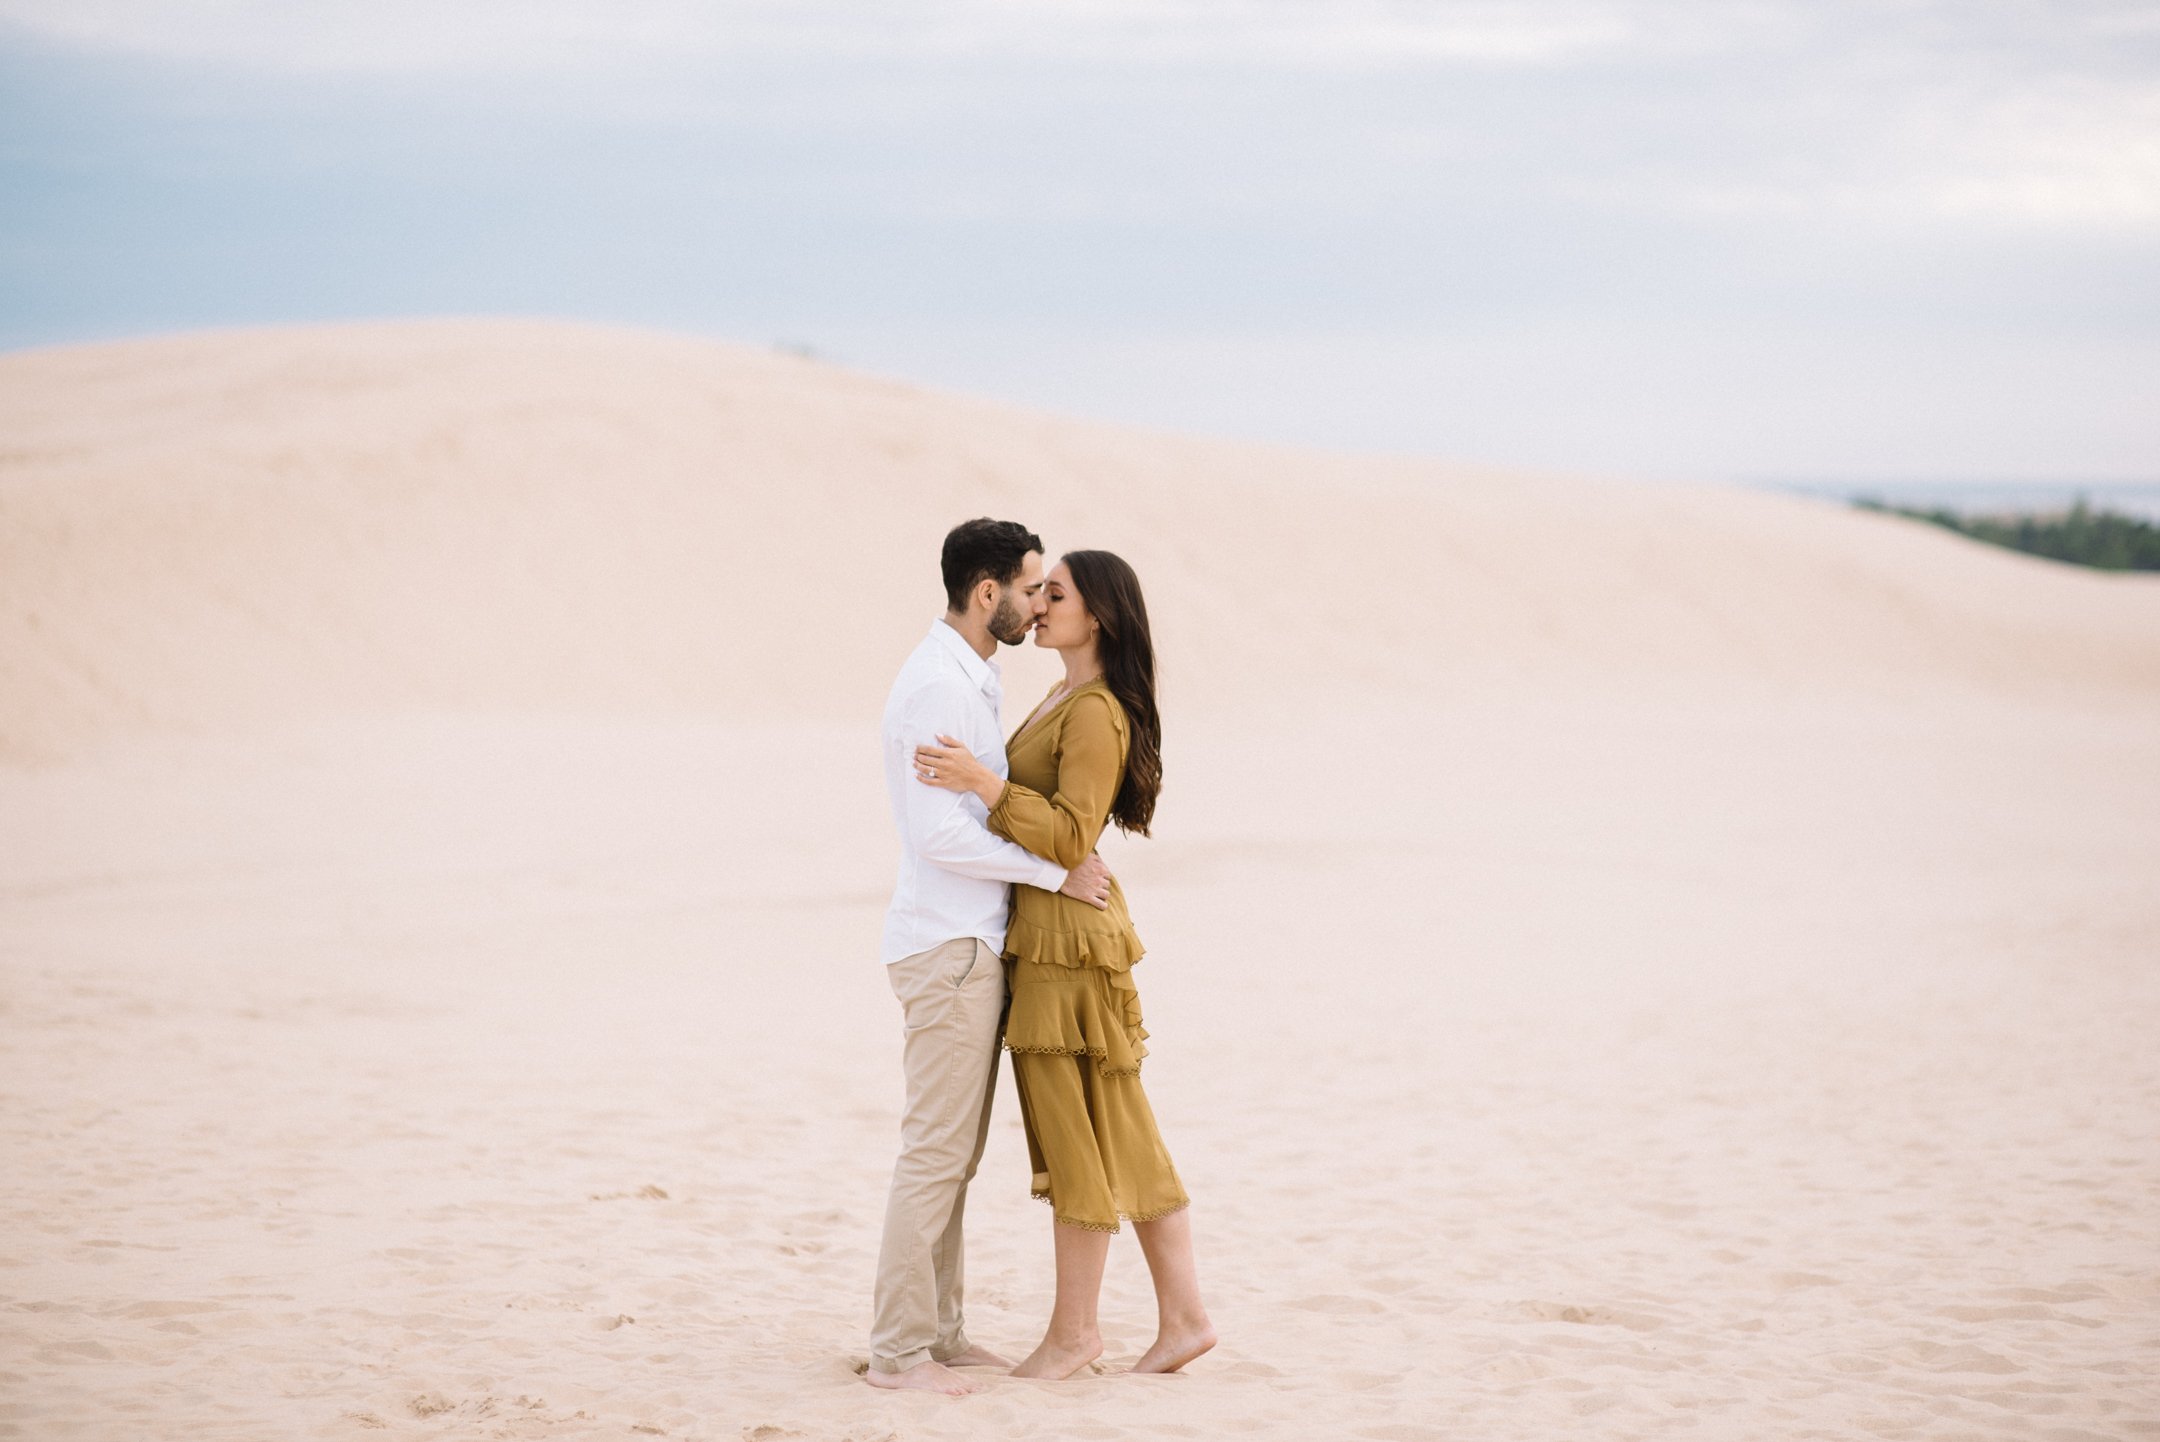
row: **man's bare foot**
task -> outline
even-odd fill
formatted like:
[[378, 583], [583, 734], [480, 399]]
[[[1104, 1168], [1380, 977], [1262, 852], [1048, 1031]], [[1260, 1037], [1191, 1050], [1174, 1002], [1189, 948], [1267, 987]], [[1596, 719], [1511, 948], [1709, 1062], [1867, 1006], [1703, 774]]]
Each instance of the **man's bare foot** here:
[[1164, 1330], [1131, 1370], [1136, 1373], [1173, 1373], [1216, 1346], [1217, 1334], [1204, 1317], [1196, 1325]]
[[972, 1367], [991, 1367], [1009, 1370], [1015, 1365], [1009, 1359], [978, 1345], [971, 1345], [967, 1350], [942, 1360], [946, 1368]]
[[864, 1380], [874, 1387], [898, 1390], [926, 1390], [956, 1396], [968, 1395], [979, 1390], [978, 1385], [952, 1371], [946, 1366], [934, 1361], [925, 1361], [903, 1371], [895, 1373], [882, 1372], [872, 1368], [864, 1373]]
[[1084, 1338], [1067, 1340], [1046, 1336], [1031, 1355], [1011, 1371], [1015, 1377], [1057, 1380], [1067, 1379], [1086, 1369], [1102, 1352], [1102, 1344], [1098, 1333], [1090, 1333]]

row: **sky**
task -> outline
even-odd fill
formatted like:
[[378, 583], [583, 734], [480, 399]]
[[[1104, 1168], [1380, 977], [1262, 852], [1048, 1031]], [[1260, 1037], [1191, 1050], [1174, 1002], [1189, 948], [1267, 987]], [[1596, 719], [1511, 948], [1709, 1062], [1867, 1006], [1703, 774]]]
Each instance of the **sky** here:
[[433, 314], [554, 315], [794, 347], [855, 367], [1084, 416], [1188, 432], [1606, 474], [1713, 480], [2116, 482], [2160, 479], [2160, 0], [1498, 0], [1146, 0], [787, 0], [0, 0], [0, 348], [214, 327]]

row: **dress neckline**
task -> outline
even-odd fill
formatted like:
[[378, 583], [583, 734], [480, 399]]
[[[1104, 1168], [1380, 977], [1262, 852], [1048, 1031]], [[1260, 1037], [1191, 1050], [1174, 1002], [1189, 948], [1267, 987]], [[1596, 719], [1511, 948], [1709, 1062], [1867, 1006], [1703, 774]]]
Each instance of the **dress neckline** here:
[[[1046, 711], [1043, 706], [1049, 701], [1049, 694], [1044, 699], [1015, 732], [1007, 744], [1009, 749], [1080, 695], [1091, 689], [1105, 684], [1103, 678], [1099, 676], [1074, 689]], [[1056, 694], [1054, 686], [1051, 695]]]

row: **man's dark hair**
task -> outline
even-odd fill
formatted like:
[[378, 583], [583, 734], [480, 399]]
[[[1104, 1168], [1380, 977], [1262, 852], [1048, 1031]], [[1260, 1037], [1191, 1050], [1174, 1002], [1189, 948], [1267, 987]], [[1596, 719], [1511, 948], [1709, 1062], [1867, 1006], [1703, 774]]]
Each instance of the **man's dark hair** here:
[[966, 607], [968, 593], [985, 577], [1004, 585], [1016, 578], [1027, 555], [1044, 549], [1040, 538], [1016, 522], [977, 518], [954, 527], [944, 539], [941, 558], [942, 574], [950, 610], [961, 613]]

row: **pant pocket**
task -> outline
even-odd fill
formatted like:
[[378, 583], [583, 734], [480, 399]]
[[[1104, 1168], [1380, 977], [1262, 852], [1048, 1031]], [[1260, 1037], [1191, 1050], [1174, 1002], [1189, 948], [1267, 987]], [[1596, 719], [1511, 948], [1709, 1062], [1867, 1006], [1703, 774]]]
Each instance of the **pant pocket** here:
[[969, 948], [956, 971], [948, 977], [948, 983], [955, 991], [963, 986], [979, 964], [981, 955], [983, 949], [979, 943]]

